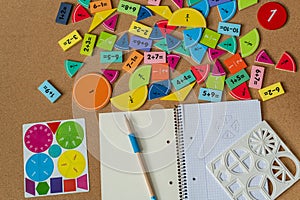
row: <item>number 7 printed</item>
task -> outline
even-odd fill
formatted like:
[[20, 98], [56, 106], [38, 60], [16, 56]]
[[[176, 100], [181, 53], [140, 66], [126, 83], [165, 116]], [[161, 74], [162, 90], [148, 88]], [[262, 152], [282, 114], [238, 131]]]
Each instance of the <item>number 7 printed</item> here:
[[276, 13], [277, 11], [277, 9], [274, 9], [269, 11], [273, 12], [272, 13], [268, 20], [268, 22], [270, 22]]

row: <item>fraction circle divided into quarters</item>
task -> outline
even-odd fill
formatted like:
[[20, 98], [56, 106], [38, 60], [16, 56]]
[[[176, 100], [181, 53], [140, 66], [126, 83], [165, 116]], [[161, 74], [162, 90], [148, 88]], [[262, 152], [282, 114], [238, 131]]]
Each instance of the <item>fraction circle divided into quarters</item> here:
[[286, 23], [287, 19], [287, 12], [285, 8], [280, 3], [274, 2], [269, 2], [261, 6], [257, 14], [257, 18], [261, 26], [269, 30], [275, 30], [280, 28]]

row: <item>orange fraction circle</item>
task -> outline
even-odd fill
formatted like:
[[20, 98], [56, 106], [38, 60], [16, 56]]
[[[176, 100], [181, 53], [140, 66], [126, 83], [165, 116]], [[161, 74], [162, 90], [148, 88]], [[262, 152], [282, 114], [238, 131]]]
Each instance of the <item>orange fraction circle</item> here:
[[107, 105], [110, 99], [112, 91], [111, 86], [107, 79], [101, 75], [99, 74], [94, 73], [90, 73], [83, 76], [75, 83], [73, 90], [73, 97], [77, 104], [84, 109], [89, 110], [96, 110], [102, 108]]

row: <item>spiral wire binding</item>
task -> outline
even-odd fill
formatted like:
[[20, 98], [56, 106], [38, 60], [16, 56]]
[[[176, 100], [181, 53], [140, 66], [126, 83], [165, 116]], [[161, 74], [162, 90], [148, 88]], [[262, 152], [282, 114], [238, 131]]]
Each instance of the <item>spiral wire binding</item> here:
[[186, 159], [184, 147], [183, 125], [183, 120], [182, 107], [180, 104], [179, 106], [175, 106], [174, 111], [174, 117], [175, 131], [176, 143], [177, 164], [178, 178], [179, 192], [179, 196], [180, 200], [188, 199], [187, 182]]

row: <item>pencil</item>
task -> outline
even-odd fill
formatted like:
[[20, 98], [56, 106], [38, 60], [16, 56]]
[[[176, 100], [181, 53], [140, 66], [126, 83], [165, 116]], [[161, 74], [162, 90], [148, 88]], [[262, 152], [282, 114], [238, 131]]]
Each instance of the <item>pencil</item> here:
[[128, 129], [129, 134], [128, 135], [134, 152], [137, 155], [140, 167], [141, 167], [146, 184], [150, 195], [150, 199], [153, 200], [157, 200], [156, 196], [154, 192], [153, 187], [150, 180], [149, 176], [147, 172], [145, 162], [144, 164], [143, 160], [140, 147], [139, 146], [135, 136], [133, 132], [131, 127], [130, 122], [127, 116], [124, 114], [126, 125]]

